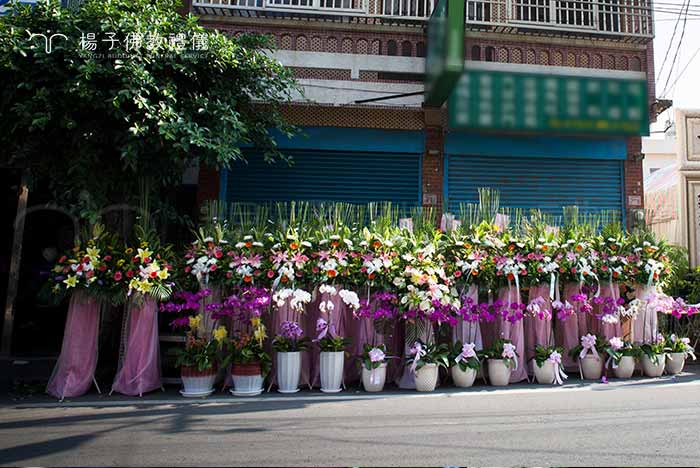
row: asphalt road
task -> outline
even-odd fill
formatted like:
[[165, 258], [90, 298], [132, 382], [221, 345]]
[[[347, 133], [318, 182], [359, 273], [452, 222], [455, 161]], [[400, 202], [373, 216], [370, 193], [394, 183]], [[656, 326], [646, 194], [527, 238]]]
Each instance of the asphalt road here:
[[700, 380], [695, 377], [687, 381], [652, 384], [637, 382], [552, 389], [535, 388], [422, 395], [404, 393], [358, 400], [351, 395], [290, 397], [243, 400], [222, 399], [204, 403], [173, 404], [161, 401], [94, 403], [80, 403], [76, 406], [42, 405], [5, 405], [0, 408], [0, 465], [137, 466], [219, 465], [314, 466], [454, 465], [521, 466], [628, 466], [665, 465], [698, 466], [700, 462]]

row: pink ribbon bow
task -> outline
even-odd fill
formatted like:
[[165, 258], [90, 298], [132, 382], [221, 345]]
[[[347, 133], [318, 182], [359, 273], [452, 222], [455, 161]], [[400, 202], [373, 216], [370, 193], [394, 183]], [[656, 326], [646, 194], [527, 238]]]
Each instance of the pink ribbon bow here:
[[455, 362], [459, 362], [463, 360], [466, 360], [472, 357], [476, 357], [475, 347], [475, 343], [465, 343], [462, 349], [460, 354], [455, 358]]
[[316, 339], [316, 341], [319, 341], [328, 335], [333, 335], [335, 332], [335, 328], [333, 324], [328, 325], [330, 324], [324, 319], [320, 317], [317, 321], [316, 330], [319, 334]]
[[590, 334], [581, 337], [581, 342], [582, 348], [580, 355], [579, 354], [580, 359], [584, 359], [588, 352], [591, 352], [596, 359], [599, 359], [599, 356], [595, 347], [596, 339], [595, 335]]
[[562, 357], [560, 353], [554, 350], [549, 356], [548, 361], [552, 363], [555, 367], [555, 373], [554, 380], [555, 378], [555, 383], [559, 385], [563, 385], [563, 381], [569, 378], [564, 372], [561, 359]]
[[417, 369], [418, 363], [421, 358], [426, 355], [426, 351], [423, 348], [421, 342], [415, 342], [413, 346], [410, 350], [410, 352], [414, 357], [412, 364], [410, 369], [411, 373], [415, 374]]
[[502, 357], [505, 359], [512, 359], [514, 363], [514, 369], [512, 370], [517, 370], [518, 366], [518, 362], [516, 354], [516, 346], [511, 343], [504, 343], [503, 348]]

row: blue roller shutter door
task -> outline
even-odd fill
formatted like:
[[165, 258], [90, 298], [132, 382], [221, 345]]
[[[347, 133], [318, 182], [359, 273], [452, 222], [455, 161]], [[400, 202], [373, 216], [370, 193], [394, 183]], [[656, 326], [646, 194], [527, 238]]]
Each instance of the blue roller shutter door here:
[[623, 213], [623, 161], [612, 159], [590, 159], [528, 158], [518, 157], [450, 155], [447, 158], [446, 174], [448, 209], [453, 212], [458, 212], [460, 203], [473, 203], [478, 201], [477, 188], [482, 187], [491, 187], [500, 190], [500, 206], [529, 209], [538, 208], [544, 212], [557, 216], [562, 214], [562, 206], [579, 205], [582, 212], [596, 212], [602, 210], [616, 210]]
[[420, 154], [408, 153], [320, 151], [306, 150], [284, 150], [285, 154], [292, 157], [294, 163], [290, 166], [283, 162], [266, 164], [260, 154], [253, 153], [247, 154], [247, 163], [237, 163], [225, 174], [223, 198], [231, 201], [259, 203], [297, 200], [320, 201], [339, 201], [355, 203], [365, 203], [375, 201], [391, 201], [402, 206], [411, 207], [419, 204], [421, 167]]

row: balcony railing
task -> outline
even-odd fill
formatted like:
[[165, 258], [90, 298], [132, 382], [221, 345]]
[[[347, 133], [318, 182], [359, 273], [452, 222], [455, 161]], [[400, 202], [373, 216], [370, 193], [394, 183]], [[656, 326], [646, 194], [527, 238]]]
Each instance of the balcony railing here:
[[[652, 10], [651, 0], [466, 0], [466, 21], [467, 25], [536, 29], [549, 29], [563, 31], [642, 37], [653, 37]], [[327, 15], [359, 16], [411, 21], [425, 21], [430, 16], [436, 0], [194, 0], [193, 6], [204, 10], [215, 9], [256, 10], [268, 12]]]

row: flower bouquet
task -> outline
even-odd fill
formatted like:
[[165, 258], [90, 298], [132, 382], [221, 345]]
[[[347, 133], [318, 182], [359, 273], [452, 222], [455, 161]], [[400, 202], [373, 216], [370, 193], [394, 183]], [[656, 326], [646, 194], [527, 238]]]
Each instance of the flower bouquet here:
[[535, 355], [534, 359], [535, 363], [534, 371], [536, 380], [540, 384], [555, 384], [562, 385], [564, 380], [568, 378], [564, 371], [562, 360], [563, 347], [549, 347], [538, 345], [535, 348]]
[[507, 386], [511, 380], [511, 373], [518, 368], [518, 354], [516, 350], [516, 346], [509, 340], [505, 339], [499, 339], [494, 341], [493, 346], [483, 351], [484, 357], [488, 359], [488, 372], [490, 384], [494, 386]]
[[279, 393], [293, 393], [298, 392], [301, 375], [302, 365], [302, 352], [306, 351], [310, 343], [310, 338], [303, 336], [303, 330], [297, 322], [290, 321], [286, 321], [281, 324], [281, 331], [273, 340], [272, 345], [273, 349], [276, 353], [276, 373], [278, 389]]
[[201, 336], [201, 316], [189, 317], [189, 330], [186, 335], [185, 347], [177, 350], [177, 359], [175, 365], [181, 368], [181, 375], [184, 389], [180, 393], [186, 397], [196, 397], [207, 396], [212, 393], [218, 369], [218, 352], [228, 333], [224, 327], [220, 327], [214, 330], [212, 337]]
[[385, 345], [381, 344], [377, 345], [365, 344], [363, 349], [363, 353], [360, 357], [362, 365], [362, 380], [363, 386], [367, 392], [379, 392], [383, 390], [385, 384], [386, 378], [387, 357]]
[[690, 344], [690, 339], [686, 337], [679, 337], [674, 334], [670, 334], [666, 339], [668, 347], [667, 351], [666, 372], [672, 375], [678, 374], [682, 372], [684, 367], [685, 362], [688, 356], [692, 357], [693, 360], [696, 360], [694, 349]]
[[607, 345], [606, 341], [602, 338], [592, 334], [587, 334], [580, 337], [580, 343], [569, 350], [569, 355], [574, 359], [578, 360], [580, 373], [582, 379], [593, 380], [599, 380], [602, 375], [604, 362], [602, 358], [599, 354], [598, 350], [603, 351]]
[[647, 343], [643, 343], [640, 347], [642, 354], [642, 367], [645, 374], [649, 377], [658, 377], [662, 375], [665, 368], [666, 360], [668, 349], [666, 345], [666, 341], [663, 335], [658, 333], [653, 341]]
[[477, 376], [477, 371], [481, 368], [481, 363], [477, 355], [475, 343], [462, 343], [458, 341], [452, 345], [450, 359], [452, 380], [456, 386], [465, 388], [472, 386]]
[[616, 377], [623, 379], [630, 378], [633, 374], [635, 367], [635, 362], [640, 353], [640, 349], [629, 342], [625, 342], [619, 337], [613, 337], [608, 340], [608, 344], [605, 348], [605, 351], [608, 356], [606, 363], [606, 367], [612, 367]]
[[254, 316], [249, 320], [253, 333], [249, 334], [243, 331], [237, 332], [228, 344], [224, 361], [224, 366], [231, 365], [231, 375], [234, 387], [230, 392], [237, 396], [254, 396], [260, 394], [263, 390], [263, 382], [271, 367], [271, 358], [264, 348], [264, 341], [266, 337], [266, 328], [262, 323], [259, 316]]
[[410, 371], [415, 377], [415, 382], [416, 390], [420, 392], [430, 392], [434, 390], [437, 384], [438, 378], [438, 372], [440, 367], [449, 368], [449, 348], [446, 344], [424, 343], [420, 341], [416, 341], [410, 349], [406, 362]]

